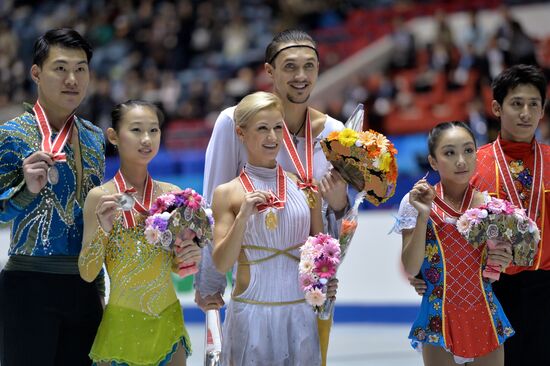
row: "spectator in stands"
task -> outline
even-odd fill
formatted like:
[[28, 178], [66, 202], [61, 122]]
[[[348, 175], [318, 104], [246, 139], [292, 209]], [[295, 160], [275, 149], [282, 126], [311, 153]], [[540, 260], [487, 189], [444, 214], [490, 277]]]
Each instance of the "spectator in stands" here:
[[511, 23], [512, 35], [510, 41], [510, 61], [509, 65], [524, 64], [538, 66], [536, 55], [535, 45], [530, 36], [525, 33], [521, 24], [514, 19]]
[[391, 38], [393, 43], [393, 46], [390, 63], [390, 68], [393, 70], [410, 69], [416, 67], [416, 54], [415, 39], [413, 33], [408, 28], [401, 17], [396, 17], [393, 21], [393, 30], [391, 34]]

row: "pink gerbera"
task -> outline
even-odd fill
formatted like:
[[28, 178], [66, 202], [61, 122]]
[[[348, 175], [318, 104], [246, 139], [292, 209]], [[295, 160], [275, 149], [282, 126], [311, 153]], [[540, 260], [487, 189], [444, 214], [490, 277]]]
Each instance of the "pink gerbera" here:
[[314, 306], [322, 306], [325, 301], [326, 297], [326, 295], [319, 289], [314, 289], [305, 293], [305, 298], [308, 303]]
[[323, 255], [328, 258], [334, 263], [339, 263], [340, 249], [339, 245], [337, 241], [331, 241], [333, 240], [326, 242], [322, 250]]
[[323, 257], [323, 258], [315, 262], [315, 266], [314, 271], [320, 278], [330, 278], [334, 275], [336, 271], [336, 267], [334, 263], [329, 258]]
[[315, 281], [310, 274], [301, 274], [299, 278], [301, 287], [303, 291], [307, 291], [311, 289], [313, 284], [315, 283]]

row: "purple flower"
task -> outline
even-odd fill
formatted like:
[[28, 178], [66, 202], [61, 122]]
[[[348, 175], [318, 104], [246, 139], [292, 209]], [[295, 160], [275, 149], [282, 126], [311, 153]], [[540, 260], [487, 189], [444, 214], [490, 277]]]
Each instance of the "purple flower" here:
[[152, 226], [160, 231], [165, 231], [167, 228], [168, 224], [169, 223], [160, 217], [155, 217], [154, 215], [153, 219]]
[[524, 169], [518, 176], [518, 180], [522, 183], [522, 185], [529, 189], [531, 187], [533, 179], [528, 169]]
[[425, 276], [428, 281], [433, 284], [439, 282], [440, 276], [440, 274], [436, 267], [431, 267], [425, 271]]
[[175, 200], [174, 200], [176, 207], [180, 207], [184, 205], [185, 204], [185, 200], [184, 196], [180, 194], [176, 194], [175, 196]]

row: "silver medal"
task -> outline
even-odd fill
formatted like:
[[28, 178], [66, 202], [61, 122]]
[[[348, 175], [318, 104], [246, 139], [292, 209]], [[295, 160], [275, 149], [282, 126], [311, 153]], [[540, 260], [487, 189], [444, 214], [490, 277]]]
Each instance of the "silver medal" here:
[[135, 202], [134, 198], [130, 194], [124, 193], [123, 193], [119, 200], [119, 204], [123, 211], [131, 211], [133, 208]]
[[47, 171], [47, 180], [51, 185], [55, 185], [58, 183], [59, 179], [59, 172], [57, 168], [53, 165], [49, 167]]

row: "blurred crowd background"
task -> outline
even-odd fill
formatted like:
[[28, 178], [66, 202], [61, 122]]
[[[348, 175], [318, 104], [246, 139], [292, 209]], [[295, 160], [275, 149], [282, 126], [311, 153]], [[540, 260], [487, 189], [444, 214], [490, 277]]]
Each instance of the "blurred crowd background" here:
[[[99, 0], [31, 1], [0, 0], [0, 118], [4, 121], [19, 114], [22, 102], [33, 102], [36, 94], [29, 75], [33, 41], [49, 28], [66, 26], [75, 28], [93, 43], [92, 82], [79, 114], [105, 129], [110, 125], [110, 110], [115, 104], [135, 97], [157, 102], [167, 116], [164, 129], [163, 147], [156, 165], [159, 175], [197, 177], [189, 184], [200, 188], [205, 148], [214, 122], [219, 112], [252, 91], [270, 89], [270, 82], [263, 71], [264, 51], [274, 34], [286, 28], [295, 27], [307, 30], [317, 41], [321, 59], [321, 82], [331, 87], [328, 75], [346, 82], [335, 92], [314, 94], [313, 104], [344, 122], [359, 102], [366, 106], [365, 128], [372, 128], [390, 136], [400, 150], [399, 159], [401, 174], [412, 179], [426, 169], [425, 134], [437, 121], [462, 120], [470, 123], [480, 144], [494, 140], [499, 124], [491, 115], [491, 79], [507, 66], [518, 63], [536, 64], [548, 73], [550, 69], [550, 30], [534, 31], [529, 16], [518, 17], [518, 6], [547, 8], [544, 2], [483, 0], [462, 1], [332, 0]], [[539, 139], [550, 142], [549, 122], [543, 121], [539, 133]], [[356, 60], [360, 60], [359, 72], [346, 72]], [[424, 31], [428, 22], [430, 31]]]

